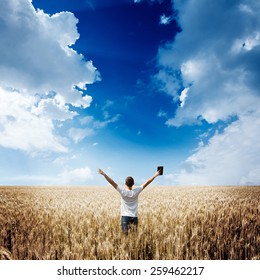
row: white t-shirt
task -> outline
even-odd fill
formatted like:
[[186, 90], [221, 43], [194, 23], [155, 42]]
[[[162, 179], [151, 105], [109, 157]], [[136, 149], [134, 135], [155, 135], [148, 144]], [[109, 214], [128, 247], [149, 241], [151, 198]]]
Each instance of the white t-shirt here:
[[116, 190], [120, 193], [121, 197], [121, 216], [124, 216], [137, 217], [138, 207], [138, 196], [143, 189], [143, 185], [140, 186], [132, 190], [128, 190], [123, 187], [117, 186]]

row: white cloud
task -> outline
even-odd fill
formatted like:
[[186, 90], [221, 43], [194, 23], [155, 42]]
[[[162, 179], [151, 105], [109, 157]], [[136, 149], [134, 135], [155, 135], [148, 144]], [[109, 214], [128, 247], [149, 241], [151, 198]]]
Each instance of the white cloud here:
[[59, 174], [58, 175], [58, 180], [59, 184], [63, 185], [68, 184], [68, 185], [72, 184], [79, 185], [86, 184], [88, 181], [93, 179], [93, 175], [90, 168], [88, 167], [82, 167], [84, 168], [79, 168], [66, 170]]
[[77, 186], [78, 185], [86, 185], [91, 181], [92, 181], [94, 177], [92, 172], [90, 168], [87, 166], [84, 167], [71, 169], [66, 169], [59, 173], [55, 176], [37, 175], [26, 175], [9, 177], [6, 181], [9, 184], [21, 184], [40, 186], [44, 185], [45, 186], [47, 185], [52, 186], [50, 185], [56, 186], [73, 185]]
[[[256, 155], [259, 155], [259, 124], [258, 120], [260, 100], [259, 94], [260, 82], [259, 78], [260, 66], [258, 62], [260, 58], [260, 38], [259, 34], [260, 26], [260, 8], [259, 1], [252, 0], [242, 1], [214, 1], [208, 6], [206, 0], [196, 1], [174, 1], [174, 8], [178, 10], [178, 21], [183, 31], [172, 41], [161, 47], [158, 53], [158, 65], [160, 69], [155, 78], [159, 88], [181, 104], [166, 122], [167, 126], [177, 126], [199, 124], [203, 118], [210, 124], [215, 124], [221, 121], [226, 121], [227, 128], [218, 134], [214, 135], [206, 146], [199, 145], [197, 151], [187, 159], [186, 164], [177, 178], [178, 182], [182, 184], [228, 184], [259, 183], [258, 173], [260, 162]], [[230, 125], [228, 122], [231, 116], [235, 116], [239, 119]], [[188, 94], [182, 90], [189, 88]]]
[[69, 106], [62, 103], [59, 103], [57, 99], [55, 98], [49, 98], [47, 99], [42, 99], [38, 101], [37, 107], [34, 108], [33, 113], [34, 113], [39, 116], [47, 117], [53, 120], [65, 121], [65, 120], [69, 119], [73, 119], [73, 117], [77, 115], [77, 113], [69, 110]]
[[259, 46], [260, 44], [260, 34], [258, 31], [248, 36], [247, 36], [244, 38], [240, 38], [234, 41], [231, 51], [232, 52], [235, 54], [237, 54], [243, 51], [250, 51]]
[[118, 114], [108, 119], [107, 118], [103, 121], [96, 120], [93, 116], [86, 116], [80, 119], [80, 123], [85, 126], [87, 125], [92, 127], [96, 129], [99, 129], [104, 127], [111, 123], [117, 122], [119, 120], [120, 116], [120, 114]]
[[[90, 84], [100, 79], [99, 74], [91, 61], [85, 61], [82, 55], [73, 50], [72, 46], [79, 37], [76, 25], [78, 21], [71, 12], [63, 12], [53, 15], [49, 15], [40, 10], [35, 10], [30, 0], [1, 0], [0, 5], [0, 16], [1, 20], [0, 29], [0, 81], [2, 104], [2, 120], [0, 134], [0, 145], [7, 147], [29, 151], [40, 149], [40, 150], [65, 151], [66, 149], [54, 133], [55, 129], [54, 121], [64, 121], [72, 118], [77, 114], [69, 109], [68, 104], [78, 107], [86, 108], [90, 106], [93, 97], [87, 95], [83, 96], [80, 89], [86, 90], [86, 84]], [[16, 104], [10, 104], [13, 114], [8, 111], [10, 100]]]
[[246, 1], [241, 1], [241, 4], [239, 4], [239, 9], [243, 12], [250, 14], [258, 15], [259, 9], [259, 1], [251, 0], [244, 0]]
[[96, 128], [99, 129], [107, 126], [108, 124], [117, 122], [120, 118], [120, 114], [116, 114], [116, 115], [107, 119], [103, 121], [97, 121], [99, 120], [94, 121], [93, 125], [95, 129]]
[[161, 14], [160, 20], [160, 24], [165, 25], [167, 25], [171, 22], [172, 18], [173, 17], [169, 16], [167, 17], [164, 13], [162, 16]]
[[259, 156], [260, 150], [260, 129], [260, 112], [256, 114], [249, 114], [234, 122], [225, 129], [223, 133], [215, 134], [210, 140], [209, 144], [198, 147], [198, 150], [186, 160], [185, 166], [175, 178], [176, 182], [183, 185], [227, 185], [260, 184], [260, 172], [258, 172], [260, 168]]
[[70, 128], [69, 133], [70, 138], [76, 143], [77, 143], [87, 137], [95, 134], [95, 133], [94, 129], [90, 128], [83, 128], [85, 129], [79, 128]]
[[183, 107], [185, 103], [186, 97], [187, 99], [187, 94], [189, 90], [189, 88], [184, 88], [186, 89], [182, 90], [180, 97], [180, 102], [181, 102], [180, 106]]
[[5, 90], [0, 87], [0, 145], [7, 148], [18, 149], [31, 152], [38, 150], [42, 151], [47, 150], [59, 152], [66, 152], [67, 148], [62, 145], [61, 139], [54, 134], [54, 126], [51, 120], [44, 116], [40, 117], [33, 113], [36, 108], [34, 104], [35, 98], [31, 96], [27, 96], [15, 91], [11, 91]]
[[[260, 66], [256, 61], [260, 60], [259, 37], [260, 21], [257, 14], [246, 14], [239, 9], [239, 3], [220, 1], [215, 2], [208, 7], [205, 0], [200, 0], [196, 2], [191, 1], [182, 2], [177, 1], [175, 6], [179, 11], [179, 22], [183, 31], [177, 35], [173, 43], [161, 48], [158, 55], [158, 61], [161, 69], [155, 78], [161, 82], [160, 86], [162, 90], [176, 98], [183, 87], [190, 87], [188, 97], [185, 102], [185, 106], [179, 107], [173, 120], [168, 121], [168, 125], [176, 125], [189, 124], [197, 121], [199, 115], [210, 123], [214, 123], [221, 119], [226, 119], [231, 115], [255, 109], [260, 84], [259, 77]], [[232, 52], [237, 45], [238, 39], [245, 43], [244, 48], [246, 52]], [[254, 1], [248, 1], [248, 7], [253, 6]], [[260, 6], [255, 7], [260, 13]]]
[[105, 120], [103, 121], [97, 120], [92, 116], [87, 116], [80, 118], [79, 122], [82, 127], [74, 128], [75, 127], [70, 128], [69, 132], [69, 136], [76, 144], [85, 138], [96, 134], [98, 130], [99, 130], [105, 127], [111, 123], [114, 123], [118, 121], [120, 117], [120, 114], [114, 115], [116, 116], [110, 117], [108, 114], [107, 118], [105, 115]]
[[60, 156], [55, 158], [52, 162], [53, 164], [63, 166], [66, 164], [70, 163], [72, 160], [76, 160], [77, 158], [78, 157], [74, 154], [70, 156], [67, 154], [64, 156]]
[[160, 110], [157, 115], [157, 116], [161, 118], [162, 117], [168, 118], [167, 117], [167, 113], [165, 111], [161, 110]]
[[97, 79], [97, 72], [91, 61], [86, 62], [81, 55], [68, 46], [72, 46], [79, 37], [76, 25], [78, 21], [72, 13], [68, 12], [62, 12], [51, 16], [40, 10], [36, 11], [32, 5], [30, 0], [18, 0], [14, 1], [2, 0], [0, 6], [0, 13], [2, 21], [1, 36], [1, 50], [0, 54], [1, 64], [0, 68], [1, 84], [15, 88], [21, 89], [25, 89], [29, 92], [49, 91], [52, 90], [60, 94], [66, 103], [88, 106], [90, 104], [83, 100], [80, 92], [74, 89], [74, 85], [80, 85], [92, 83]]

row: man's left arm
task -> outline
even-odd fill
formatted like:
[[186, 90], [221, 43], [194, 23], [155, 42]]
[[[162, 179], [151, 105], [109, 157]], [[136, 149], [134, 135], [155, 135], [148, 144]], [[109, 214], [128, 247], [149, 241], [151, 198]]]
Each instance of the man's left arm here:
[[160, 173], [158, 170], [155, 174], [142, 185], [143, 187], [144, 190], [156, 177], [160, 175]]

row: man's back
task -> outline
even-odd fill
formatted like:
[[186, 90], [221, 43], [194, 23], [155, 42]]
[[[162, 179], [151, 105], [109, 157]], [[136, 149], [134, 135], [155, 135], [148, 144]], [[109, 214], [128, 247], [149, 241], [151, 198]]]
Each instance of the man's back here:
[[141, 186], [136, 188], [132, 190], [128, 190], [123, 187], [119, 187], [119, 186], [116, 188], [119, 193], [120, 193], [121, 197], [121, 216], [137, 217], [138, 211], [138, 196], [143, 189], [143, 187]]

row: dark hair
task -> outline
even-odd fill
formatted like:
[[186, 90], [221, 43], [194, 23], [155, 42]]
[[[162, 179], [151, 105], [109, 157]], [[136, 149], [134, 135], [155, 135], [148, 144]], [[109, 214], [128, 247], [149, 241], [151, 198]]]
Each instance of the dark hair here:
[[132, 187], [134, 184], [134, 179], [130, 176], [129, 176], [125, 179], [125, 183], [128, 187]]

